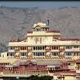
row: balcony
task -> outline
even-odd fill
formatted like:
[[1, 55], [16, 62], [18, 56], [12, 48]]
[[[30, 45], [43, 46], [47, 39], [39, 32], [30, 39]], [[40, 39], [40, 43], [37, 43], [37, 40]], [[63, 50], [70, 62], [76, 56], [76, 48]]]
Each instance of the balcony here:
[[13, 48], [12, 50], [8, 50], [8, 52], [15, 52], [15, 50]]
[[57, 49], [53, 50], [50, 51], [52, 52], [59, 52], [59, 50]]
[[20, 56], [20, 58], [25, 59], [28, 57], [26, 56]]
[[40, 59], [45, 58], [45, 56], [33, 56], [33, 58]]
[[45, 50], [33, 50], [33, 52], [45, 52]]
[[[13, 50], [8, 50], [8, 52], [15, 52], [14, 48]], [[20, 50], [20, 52], [27, 52], [27, 50]]]
[[65, 49], [65, 52], [69, 52], [67, 51], [72, 52], [80, 52], [80, 48], [73, 48], [69, 49]]
[[9, 42], [8, 46], [26, 46], [27, 44], [27, 42]]
[[27, 52], [27, 50], [20, 50], [20, 52]]

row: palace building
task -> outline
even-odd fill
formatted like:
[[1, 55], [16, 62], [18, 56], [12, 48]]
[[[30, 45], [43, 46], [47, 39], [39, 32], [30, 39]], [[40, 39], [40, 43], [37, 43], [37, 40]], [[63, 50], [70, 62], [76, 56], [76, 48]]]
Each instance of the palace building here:
[[18, 76], [21, 77], [21, 76], [25, 77], [29, 75], [50, 75], [54, 77], [56, 77], [56, 79], [65, 80], [69, 80], [67, 79], [74, 80], [80, 80], [80, 40], [78, 39], [62, 39], [61, 36], [60, 31], [56, 30], [50, 30], [49, 27], [44, 23], [40, 22], [35, 24], [34, 24], [32, 28], [32, 31], [28, 31], [26, 35], [25, 39], [21, 40], [10, 40], [9, 44], [8, 45], [8, 52], [5, 52], [1, 53], [0, 62], [0, 76], [5, 76], [3, 77], [9, 76], [7, 77], [16, 76], [14, 77]]
[[32, 28], [32, 31], [28, 31], [26, 35], [26, 38], [22, 40], [10, 40], [9, 45], [8, 43], [9, 48], [8, 49], [7, 58], [22, 58], [31, 59], [40, 58], [49, 59], [53, 59], [58, 58], [56, 59], [65, 58], [67, 59], [72, 58], [79, 58], [80, 56], [80, 40], [78, 39], [61, 39], [61, 36], [60, 31], [56, 30], [50, 30], [49, 27], [50, 26], [48, 26], [44, 23], [39, 22], [39, 23], [34, 24]]

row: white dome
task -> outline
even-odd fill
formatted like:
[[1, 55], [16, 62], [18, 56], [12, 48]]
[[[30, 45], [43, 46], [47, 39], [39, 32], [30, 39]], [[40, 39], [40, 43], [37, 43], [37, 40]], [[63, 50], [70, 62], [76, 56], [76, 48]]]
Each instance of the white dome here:
[[41, 27], [47, 27], [45, 23], [39, 22], [35, 24], [34, 23], [33, 28], [34, 28], [38, 26]]
[[60, 55], [64, 55], [63, 51], [61, 54], [60, 52]]
[[46, 47], [46, 49], [50, 49], [50, 47]]
[[48, 56], [51, 54], [49, 52], [45, 54]]
[[31, 50], [33, 48], [29, 47], [28, 46], [28, 50]]
[[14, 55], [19, 56], [21, 54], [18, 52]]
[[28, 56], [31, 56], [32, 54], [33, 53], [28, 53]]

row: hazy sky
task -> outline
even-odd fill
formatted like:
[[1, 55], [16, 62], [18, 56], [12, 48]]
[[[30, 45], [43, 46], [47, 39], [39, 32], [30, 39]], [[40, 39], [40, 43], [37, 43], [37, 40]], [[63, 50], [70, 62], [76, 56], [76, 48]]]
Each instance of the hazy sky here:
[[51, 9], [58, 8], [66, 6], [70, 6], [68, 7], [73, 6], [80, 7], [80, 1], [68, 1], [70, 2], [66, 1], [59, 1], [61, 2], [57, 1], [12, 1], [14, 2], [10, 1], [12, 2], [7, 1], [6, 3], [6, 1], [2, 2], [0, 0], [0, 6], [14, 7], [28, 8], [34, 7], [38, 7], [42, 9]]

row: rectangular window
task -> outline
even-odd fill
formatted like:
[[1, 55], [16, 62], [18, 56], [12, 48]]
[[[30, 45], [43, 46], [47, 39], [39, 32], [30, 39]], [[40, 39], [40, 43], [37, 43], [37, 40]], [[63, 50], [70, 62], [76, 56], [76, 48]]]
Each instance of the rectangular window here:
[[9, 56], [9, 53], [7, 53], [7, 56]]
[[43, 52], [34, 52], [34, 54], [33, 52], [34, 56], [45, 56], [45, 53]]
[[66, 54], [65, 52], [66, 56], [71, 56], [73, 54], [70, 52], [66, 52]]
[[80, 53], [76, 52], [75, 51], [74, 56], [78, 56], [79, 54]]
[[33, 50], [35, 50], [35, 47], [33, 47]]
[[15, 49], [13, 48], [15, 47], [10, 47], [11, 50]]
[[80, 46], [74, 46], [74, 48], [78, 48]]
[[55, 50], [59, 49], [59, 46], [52, 46], [52, 49]]
[[26, 53], [21, 53], [21, 56], [26, 56]]
[[58, 52], [52, 52], [52, 56], [58, 56]]
[[7, 53], [7, 56], [14, 56], [14, 53]]
[[33, 50], [44, 50], [45, 48], [45, 46], [35, 46], [34, 45]]
[[28, 48], [24, 46], [25, 47], [20, 47], [21, 50], [26, 50]]
[[33, 55], [36, 56], [36, 53], [34, 51]]
[[72, 46], [66, 46], [66, 49], [72, 49]]

